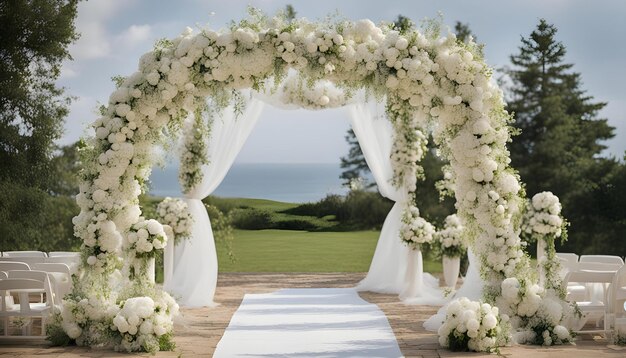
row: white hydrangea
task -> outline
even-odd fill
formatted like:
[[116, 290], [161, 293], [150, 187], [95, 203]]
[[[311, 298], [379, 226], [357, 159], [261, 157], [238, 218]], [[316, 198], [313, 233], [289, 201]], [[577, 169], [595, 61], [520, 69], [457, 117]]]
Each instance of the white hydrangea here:
[[435, 233], [435, 228], [430, 223], [420, 216], [419, 208], [411, 206], [405, 210], [402, 218], [401, 235], [402, 240], [411, 247], [418, 248], [422, 244], [431, 242]]
[[458, 257], [463, 255], [466, 249], [467, 244], [463, 226], [459, 217], [455, 214], [446, 217], [443, 229], [439, 231], [437, 231], [435, 236], [444, 256], [451, 257]]
[[186, 202], [180, 199], [167, 197], [157, 205], [156, 211], [159, 221], [171, 227], [175, 236], [175, 240], [185, 239], [190, 237], [193, 222], [193, 218]]

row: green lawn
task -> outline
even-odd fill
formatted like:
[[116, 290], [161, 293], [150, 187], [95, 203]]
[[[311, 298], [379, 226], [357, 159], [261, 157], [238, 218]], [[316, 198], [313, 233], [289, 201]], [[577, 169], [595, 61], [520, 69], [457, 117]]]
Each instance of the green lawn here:
[[[233, 246], [237, 262], [231, 263], [223, 247], [218, 244], [219, 272], [364, 272], [368, 270], [376, 245], [379, 235], [379, 231], [333, 232], [316, 232], [277, 230], [235, 230], [235, 238]], [[423, 269], [427, 272], [441, 272], [441, 263], [425, 260]]]

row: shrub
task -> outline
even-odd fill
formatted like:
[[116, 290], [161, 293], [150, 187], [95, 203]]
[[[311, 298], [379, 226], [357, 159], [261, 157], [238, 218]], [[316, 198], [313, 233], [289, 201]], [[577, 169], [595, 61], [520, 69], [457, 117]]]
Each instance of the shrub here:
[[336, 215], [341, 209], [344, 204], [344, 197], [336, 194], [328, 194], [326, 197], [317, 202], [311, 203], [305, 203], [294, 208], [283, 211], [284, 213], [293, 215], [308, 216], [314, 216], [320, 218], [331, 215]]
[[239, 229], [252, 230], [256, 230], [272, 228], [273, 226], [272, 214], [266, 210], [262, 210], [251, 208], [245, 209], [234, 209], [231, 211], [232, 219], [232, 225]]
[[347, 195], [343, 204], [337, 215], [337, 219], [343, 223], [348, 223], [352, 227], [356, 229], [380, 229], [382, 226], [386, 217], [393, 206], [393, 201], [383, 197], [377, 192], [373, 192], [361, 190], [353, 190]]

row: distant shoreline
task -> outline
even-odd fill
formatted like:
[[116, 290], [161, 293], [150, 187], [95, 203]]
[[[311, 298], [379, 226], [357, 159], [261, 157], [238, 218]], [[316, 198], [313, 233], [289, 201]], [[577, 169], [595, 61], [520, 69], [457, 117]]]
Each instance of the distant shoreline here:
[[[330, 194], [345, 194], [349, 191], [343, 184], [340, 178], [342, 171], [339, 163], [236, 163], [229, 171], [223, 181], [212, 194], [219, 197], [238, 198], [257, 198], [289, 203], [305, 203], [318, 201]], [[176, 164], [168, 166], [164, 169], [154, 168], [151, 178], [151, 195], [165, 197], [165, 196], [182, 197], [177, 177], [178, 168]]]

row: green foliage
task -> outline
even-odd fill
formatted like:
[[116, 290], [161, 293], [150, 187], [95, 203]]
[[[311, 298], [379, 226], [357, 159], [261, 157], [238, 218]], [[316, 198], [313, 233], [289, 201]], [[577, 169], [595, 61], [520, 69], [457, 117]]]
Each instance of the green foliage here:
[[336, 215], [336, 219], [344, 225], [346, 229], [355, 230], [362, 229], [381, 229], [385, 219], [393, 205], [393, 202], [383, 197], [377, 192], [373, 192], [361, 190], [353, 190], [346, 196], [342, 205]]
[[158, 342], [159, 346], [159, 351], [173, 351], [176, 347], [176, 345], [173, 339], [173, 334], [171, 333], [166, 333], [168, 334], [161, 335]]
[[407, 17], [403, 16], [401, 14], [397, 16], [396, 20], [394, 20], [393, 25], [393, 29], [401, 33], [402, 34], [404, 34], [415, 28], [415, 25], [413, 21]]
[[287, 4], [285, 7], [285, 12], [284, 10], [285, 18], [286, 20], [290, 22], [294, 21], [296, 19], [297, 13], [294, 8], [291, 4]]
[[[601, 152], [606, 148], [603, 142], [613, 137], [614, 128], [607, 124], [607, 120], [598, 118], [598, 113], [607, 104], [596, 101], [581, 88], [581, 74], [572, 71], [573, 65], [564, 62], [566, 47], [556, 39], [557, 28], [542, 19], [528, 38], [523, 38], [518, 54], [510, 56], [514, 68], [507, 71], [512, 83], [509, 93], [508, 110], [515, 113], [515, 126], [522, 131], [510, 145], [512, 166], [519, 170], [522, 179], [527, 185], [526, 190], [530, 195], [543, 191], [551, 191], [559, 197], [563, 206], [563, 214], [571, 223], [569, 241], [563, 247], [578, 253], [613, 253], [622, 255], [626, 253], [621, 242], [625, 218], [623, 206], [613, 206], [613, 202], [626, 200], [624, 191], [615, 188], [613, 182], [620, 182], [612, 173], [623, 172], [623, 164], [613, 159], [600, 157]], [[620, 245], [622, 252], [615, 252], [615, 245]], [[609, 198], [604, 194], [611, 192], [614, 196]]]
[[449, 343], [449, 349], [454, 352], [462, 352], [469, 351], [468, 344], [470, 337], [466, 334], [456, 334], [455, 329], [449, 333], [448, 339]]
[[460, 21], [456, 21], [455, 24], [454, 28], [454, 32], [457, 36], [457, 40], [464, 43], [468, 43], [471, 37], [476, 42], [477, 38], [472, 32], [470, 28], [468, 23], [461, 23]]
[[77, 250], [80, 246], [80, 241], [73, 237], [73, 229], [72, 218], [80, 212], [73, 198], [64, 196], [51, 196], [39, 189], [5, 181], [0, 181], [0, 247], [4, 250], [30, 250], [53, 251], [66, 251]]
[[49, 192], [55, 195], [59, 195], [72, 196], [78, 194], [79, 190], [78, 185], [78, 176], [77, 174], [80, 168], [79, 155], [79, 150], [80, 142], [74, 142], [76, 143], [66, 146], [60, 147], [51, 161], [52, 167], [54, 171], [54, 180], [50, 182]]
[[441, 197], [437, 185], [443, 178], [443, 168], [447, 163], [436, 155], [436, 150], [434, 146], [434, 141], [429, 140], [428, 150], [421, 162], [425, 175], [423, 182], [418, 185], [415, 198], [417, 206], [420, 210], [420, 215], [433, 224], [439, 224], [443, 222], [447, 216], [455, 213], [455, 198], [450, 196]]
[[51, 316], [47, 323], [46, 328], [46, 339], [54, 346], [67, 346], [74, 343], [74, 340], [72, 339], [66, 334], [61, 325], [62, 319], [60, 312], [54, 312]]
[[220, 245], [224, 247], [228, 256], [233, 263], [236, 259], [233, 247], [234, 238], [232, 222], [230, 214], [225, 214], [216, 207], [214, 206], [205, 204], [210, 220], [216, 244]]
[[257, 230], [271, 228], [273, 227], [272, 216], [270, 212], [265, 210], [262, 210], [254, 208], [248, 209], [236, 209], [231, 212], [232, 218], [232, 222], [235, 227], [240, 229], [253, 230]]
[[2, 62], [0, 69], [0, 180], [6, 180], [46, 190], [49, 182], [54, 177], [50, 175], [53, 142], [61, 137], [64, 117], [68, 114], [69, 97], [64, 96], [64, 90], [56, 86], [56, 80], [59, 76], [62, 62], [70, 58], [67, 48], [77, 37], [74, 26], [78, 0], [17, 0], [2, 3], [0, 7], [0, 32], [2, 36], [0, 43], [0, 51]]
[[[74, 186], [71, 175], [65, 171], [68, 167], [53, 158], [55, 140], [59, 139], [62, 133], [63, 121], [68, 112], [70, 100], [56, 84], [63, 61], [70, 59], [68, 45], [78, 38], [74, 26], [78, 0], [17, 0], [1, 3], [0, 8], [0, 32], [2, 36], [0, 43], [0, 55], [2, 62], [0, 69], [0, 247], [4, 250], [69, 250], [77, 247], [78, 243], [74, 240], [71, 219], [79, 211], [71, 198], [49, 196], [69, 193]], [[61, 152], [63, 157], [65, 147]]]

